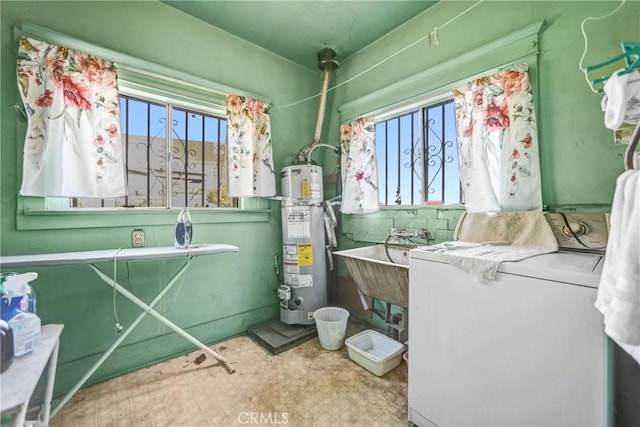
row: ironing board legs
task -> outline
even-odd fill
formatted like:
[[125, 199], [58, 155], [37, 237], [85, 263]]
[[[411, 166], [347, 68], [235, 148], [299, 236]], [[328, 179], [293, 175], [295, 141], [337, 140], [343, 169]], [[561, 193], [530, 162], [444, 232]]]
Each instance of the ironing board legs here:
[[223, 364], [229, 373], [233, 373], [234, 369], [229, 364], [226, 358], [202, 343], [186, 332], [178, 326], [163, 316], [111, 278], [103, 273], [94, 266], [90, 264], [89, 266], [108, 284], [111, 286], [115, 286], [116, 290], [132, 302], [137, 305], [162, 323], [187, 340], [212, 356]]
[[[79, 381], [63, 398], [52, 411], [51, 418], [62, 408], [75, 393], [91, 376], [113, 352], [120, 345], [142, 320], [146, 315], [148, 311], [143, 311], [136, 317], [129, 327], [122, 332], [118, 338], [100, 358]], [[149, 307], [154, 307], [160, 300], [171, 288], [185, 272], [192, 262], [193, 258], [189, 258], [188, 260], [165, 286], [149, 304]], [[108, 283], [112, 285], [112, 279], [109, 278]], [[98, 271], [93, 265], [89, 265], [96, 271]]]

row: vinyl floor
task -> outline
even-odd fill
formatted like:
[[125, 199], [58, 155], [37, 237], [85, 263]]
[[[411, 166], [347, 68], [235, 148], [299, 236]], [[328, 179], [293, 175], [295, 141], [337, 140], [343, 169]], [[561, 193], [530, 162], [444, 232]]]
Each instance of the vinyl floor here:
[[[319, 344], [318, 338], [314, 338], [275, 357], [247, 336], [239, 336], [212, 346], [230, 361], [236, 372], [229, 375], [222, 365], [209, 356], [200, 365], [194, 360], [203, 354], [200, 350], [78, 391], [50, 422], [52, 427], [113, 426], [249, 426], [256, 425], [321, 426], [407, 426], [407, 366], [403, 363], [382, 377], [375, 376], [351, 360], [346, 346], [336, 351], [324, 350]], [[355, 328], [348, 328], [347, 337], [357, 332]]]

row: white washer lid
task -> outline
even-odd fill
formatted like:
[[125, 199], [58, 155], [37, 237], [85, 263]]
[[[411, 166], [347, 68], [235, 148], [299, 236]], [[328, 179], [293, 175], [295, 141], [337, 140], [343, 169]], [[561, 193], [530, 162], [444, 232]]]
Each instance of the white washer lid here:
[[[557, 252], [531, 257], [520, 261], [502, 262], [497, 273], [517, 275], [597, 288], [599, 283], [603, 265], [604, 256], [600, 254], [572, 252]], [[439, 253], [427, 251], [418, 248], [410, 251], [410, 258], [433, 262], [446, 263]]]

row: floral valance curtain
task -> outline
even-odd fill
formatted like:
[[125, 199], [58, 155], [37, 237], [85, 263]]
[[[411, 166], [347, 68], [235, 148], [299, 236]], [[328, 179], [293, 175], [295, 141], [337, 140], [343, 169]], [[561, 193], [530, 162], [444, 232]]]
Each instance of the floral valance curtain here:
[[270, 121], [270, 117], [265, 111], [267, 106], [265, 102], [243, 97], [238, 95], [227, 95], [228, 150], [229, 192], [232, 197], [272, 196], [276, 194], [273, 160]]
[[465, 209], [470, 212], [515, 211], [542, 210], [542, 205], [537, 132], [533, 98], [526, 65], [506, 70], [475, 80], [455, 89], [454, 94], [461, 183], [465, 198]]
[[24, 146], [23, 175], [20, 194], [29, 196], [110, 198], [126, 196], [126, 168], [124, 164], [120, 133], [119, 100], [116, 65], [103, 59], [67, 48], [23, 37], [19, 44], [17, 67], [17, 78], [19, 90], [28, 118], [28, 126]]
[[340, 129], [341, 137], [341, 162], [342, 184], [342, 200], [341, 213], [373, 213], [379, 210], [377, 165], [376, 160], [375, 133], [375, 123], [373, 117], [362, 117], [350, 123], [343, 124]]

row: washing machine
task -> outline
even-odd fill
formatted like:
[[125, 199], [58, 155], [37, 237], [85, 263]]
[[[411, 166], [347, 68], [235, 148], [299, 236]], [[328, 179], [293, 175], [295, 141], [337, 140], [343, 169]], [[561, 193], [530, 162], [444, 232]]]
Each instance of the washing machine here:
[[[415, 249], [410, 252], [409, 309], [413, 322], [422, 326], [409, 331], [409, 422], [421, 426], [609, 426], [608, 360], [610, 352], [604, 332], [602, 316], [594, 306], [604, 258], [602, 247], [606, 245], [606, 215], [547, 215], [561, 247], [559, 252], [532, 257], [518, 262], [503, 262], [494, 280], [474, 281], [469, 274], [445, 263], [438, 253]], [[581, 236], [579, 245], [567, 226]]]

